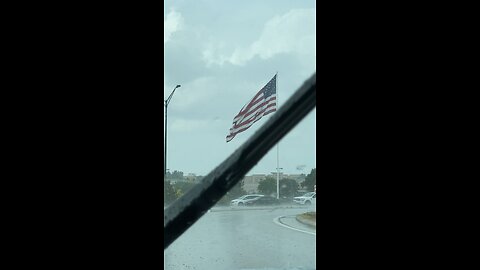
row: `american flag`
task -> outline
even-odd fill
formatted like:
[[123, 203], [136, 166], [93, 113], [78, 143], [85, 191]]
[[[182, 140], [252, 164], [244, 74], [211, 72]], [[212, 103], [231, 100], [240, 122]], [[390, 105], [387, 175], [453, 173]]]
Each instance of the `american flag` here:
[[248, 129], [254, 123], [259, 120], [264, 116], [276, 111], [276, 74], [250, 101], [246, 104], [234, 118], [233, 121], [232, 128], [230, 128], [230, 133], [227, 135], [226, 140], [228, 142], [232, 140], [236, 135]]

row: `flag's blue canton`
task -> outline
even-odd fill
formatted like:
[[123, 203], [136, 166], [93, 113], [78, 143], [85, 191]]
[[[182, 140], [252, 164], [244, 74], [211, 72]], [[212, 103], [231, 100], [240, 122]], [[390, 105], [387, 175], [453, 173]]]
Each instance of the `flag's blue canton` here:
[[276, 74], [273, 79], [269, 82], [267, 84], [264, 88], [263, 90], [263, 94], [265, 99], [272, 95], [276, 93]]

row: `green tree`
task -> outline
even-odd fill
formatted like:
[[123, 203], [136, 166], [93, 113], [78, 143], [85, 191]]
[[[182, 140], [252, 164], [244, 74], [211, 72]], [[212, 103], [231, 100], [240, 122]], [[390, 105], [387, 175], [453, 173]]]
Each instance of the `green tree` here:
[[183, 179], [184, 175], [185, 174], [181, 171], [179, 171], [175, 170], [172, 174], [172, 178], [175, 179]]
[[172, 173], [168, 171], [166, 173], [166, 178], [169, 179], [183, 179], [184, 177], [184, 173], [181, 171], [174, 170], [176, 171], [172, 171], [174, 172]]
[[257, 186], [258, 191], [262, 194], [269, 195], [273, 195], [277, 193], [276, 191], [277, 189], [276, 179], [270, 176], [267, 176], [265, 179], [260, 181], [258, 187]]
[[171, 184], [168, 180], [165, 180], [164, 183], [164, 204], [167, 204], [173, 201], [177, 198], [175, 190]]
[[314, 185], [316, 185], [316, 168], [315, 168], [311, 170], [310, 174], [307, 175], [303, 183], [302, 184], [303, 187], [307, 189], [307, 191], [314, 191]]
[[176, 191], [177, 197], [179, 197], [183, 195], [184, 194], [195, 185], [195, 183], [189, 182], [176, 182], [173, 186]]
[[183, 196], [184, 193], [183, 192], [181, 189], [175, 189], [175, 193], [177, 198], [181, 198], [179, 197]]
[[[279, 189], [280, 197], [284, 198], [285, 197], [290, 198], [296, 195], [298, 189], [298, 185], [296, 181], [288, 178], [284, 178], [279, 180]], [[259, 182], [258, 190], [262, 194], [274, 196], [277, 192], [277, 183], [276, 178], [267, 175], [266, 179]]]
[[298, 188], [298, 184], [295, 180], [286, 178], [282, 179], [281, 179], [279, 184], [281, 185], [279, 186], [280, 192], [280, 197], [285, 198], [292, 198], [296, 195]]

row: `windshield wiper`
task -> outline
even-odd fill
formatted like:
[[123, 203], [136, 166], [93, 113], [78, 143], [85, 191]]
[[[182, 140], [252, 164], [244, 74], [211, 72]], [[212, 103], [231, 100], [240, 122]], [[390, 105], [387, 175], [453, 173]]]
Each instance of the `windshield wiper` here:
[[214, 205], [257, 164], [260, 159], [307, 115], [316, 105], [316, 74], [313, 74], [288, 100], [258, 131], [208, 175], [203, 178], [201, 182], [193, 187], [186, 193], [167, 207], [164, 211], [164, 250], [190, 227]]

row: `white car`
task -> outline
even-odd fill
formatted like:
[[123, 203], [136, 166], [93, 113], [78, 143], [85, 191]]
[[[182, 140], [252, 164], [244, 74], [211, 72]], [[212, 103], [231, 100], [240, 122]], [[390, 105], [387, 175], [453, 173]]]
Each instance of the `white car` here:
[[293, 202], [304, 205], [311, 205], [315, 200], [316, 202], [316, 192], [310, 192], [298, 197], [294, 197]]
[[252, 194], [250, 195], [245, 195], [231, 201], [231, 205], [234, 206], [243, 206], [247, 204], [249, 202], [258, 199], [259, 197], [263, 197], [265, 195], [256, 194]]

